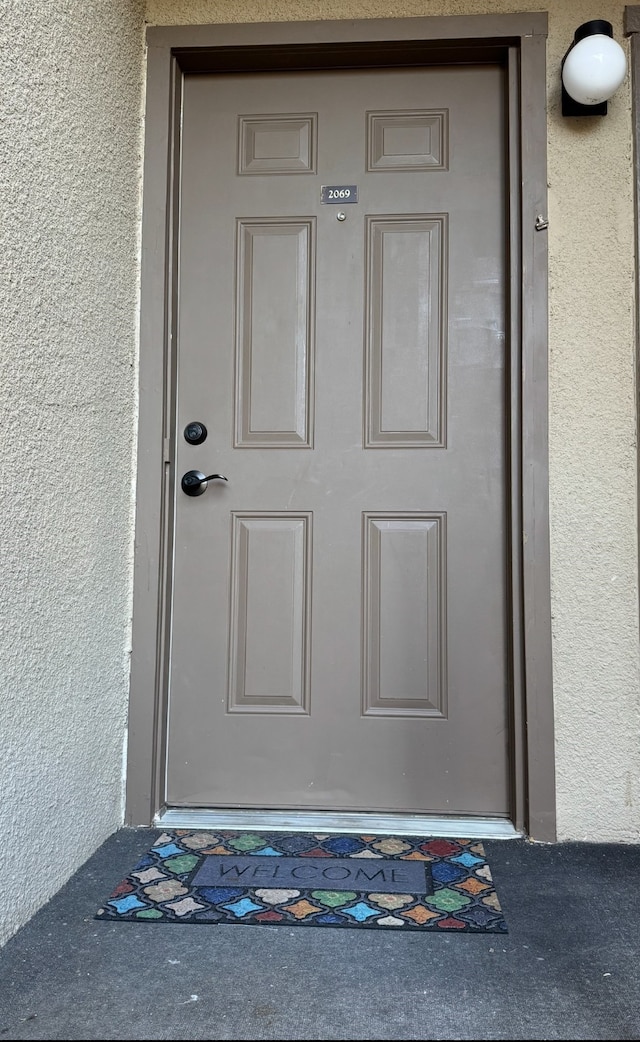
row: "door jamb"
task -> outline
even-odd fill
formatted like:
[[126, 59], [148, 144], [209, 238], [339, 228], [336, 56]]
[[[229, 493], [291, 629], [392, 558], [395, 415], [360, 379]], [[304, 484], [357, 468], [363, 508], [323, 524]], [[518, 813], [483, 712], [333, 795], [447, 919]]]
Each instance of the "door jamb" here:
[[547, 235], [536, 227], [536, 217], [546, 215], [546, 13], [379, 20], [152, 27], [147, 30], [147, 84], [141, 265], [140, 378], [132, 656], [129, 714], [126, 823], [148, 826], [161, 806], [170, 588], [173, 407], [171, 389], [175, 340], [177, 208], [175, 197], [182, 78], [189, 72], [276, 69], [405, 65], [503, 58], [507, 65], [509, 141], [509, 260], [511, 264], [510, 342], [518, 347], [516, 364], [510, 366], [511, 393], [510, 426], [511, 547], [513, 708], [511, 723], [514, 824], [538, 841], [551, 842], [556, 838], [554, 743], [551, 648], [548, 482]]

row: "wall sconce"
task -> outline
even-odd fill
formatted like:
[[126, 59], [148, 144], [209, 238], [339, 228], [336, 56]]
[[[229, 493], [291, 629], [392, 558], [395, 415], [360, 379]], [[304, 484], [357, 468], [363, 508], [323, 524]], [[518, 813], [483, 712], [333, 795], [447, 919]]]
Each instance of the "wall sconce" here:
[[607, 101], [621, 85], [626, 75], [626, 59], [624, 50], [613, 38], [613, 28], [610, 22], [598, 19], [585, 22], [575, 31], [573, 42], [563, 57], [561, 68], [562, 92], [562, 116], [590, 116], [607, 114]]

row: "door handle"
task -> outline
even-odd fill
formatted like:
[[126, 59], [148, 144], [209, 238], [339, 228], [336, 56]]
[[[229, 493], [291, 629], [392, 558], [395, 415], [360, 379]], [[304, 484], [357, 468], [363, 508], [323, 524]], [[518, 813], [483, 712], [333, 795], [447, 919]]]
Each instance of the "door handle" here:
[[202, 495], [206, 490], [208, 486], [208, 482], [217, 479], [227, 481], [228, 479], [220, 474], [214, 474], [206, 476], [201, 471], [195, 470], [190, 470], [184, 474], [181, 480], [181, 487], [183, 492], [187, 495], [193, 497]]

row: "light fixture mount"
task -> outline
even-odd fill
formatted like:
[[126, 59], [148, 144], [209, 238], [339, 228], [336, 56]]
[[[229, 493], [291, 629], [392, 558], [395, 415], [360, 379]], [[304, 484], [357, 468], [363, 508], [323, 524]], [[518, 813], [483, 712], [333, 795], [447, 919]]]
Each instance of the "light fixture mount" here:
[[595, 116], [607, 114], [607, 102], [621, 84], [626, 74], [626, 58], [623, 49], [613, 38], [613, 28], [611, 23], [602, 19], [592, 19], [579, 26], [574, 33], [574, 39], [561, 62], [562, 116]]

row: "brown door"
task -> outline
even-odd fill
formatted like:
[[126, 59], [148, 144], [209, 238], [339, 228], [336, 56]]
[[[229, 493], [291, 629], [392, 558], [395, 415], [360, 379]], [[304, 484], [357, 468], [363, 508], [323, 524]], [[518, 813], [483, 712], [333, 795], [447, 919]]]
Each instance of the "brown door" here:
[[[510, 816], [509, 685], [506, 618], [505, 311], [505, 129], [503, 69], [482, 65], [420, 69], [187, 76], [183, 102], [178, 283], [174, 560], [165, 796], [168, 807], [285, 808]], [[226, 475], [192, 498], [181, 491], [180, 478], [189, 470]], [[196, 446], [182, 434], [192, 420], [205, 424], [209, 436]]]

